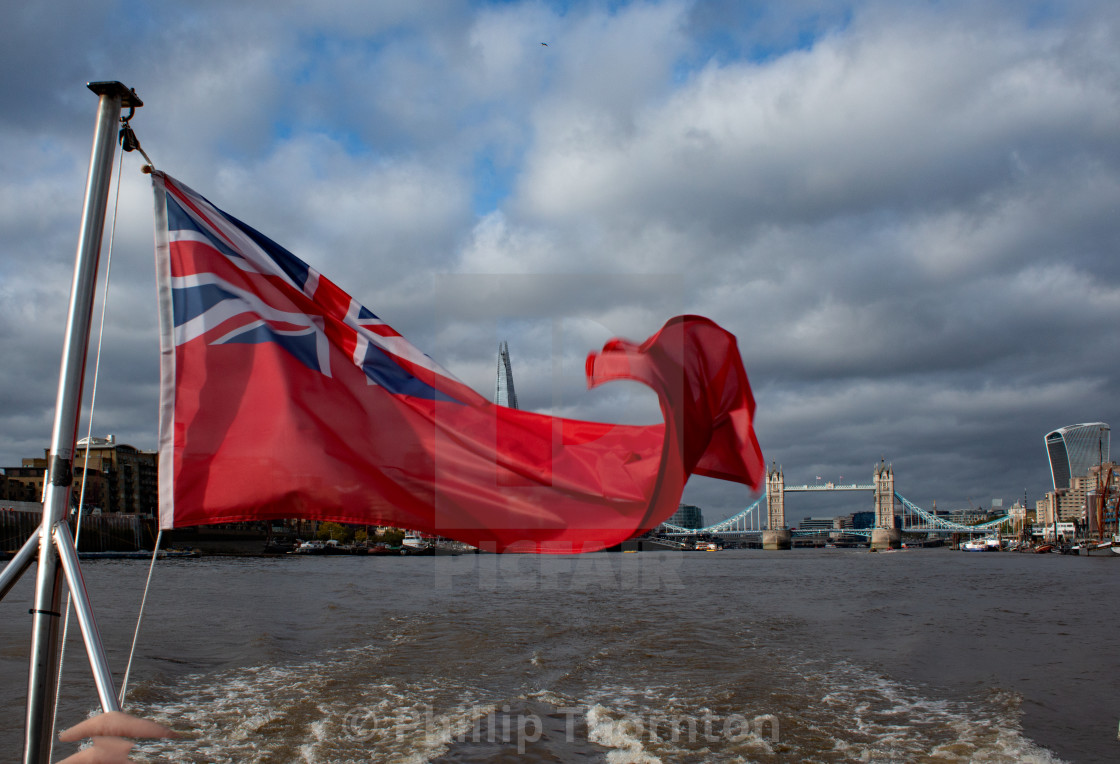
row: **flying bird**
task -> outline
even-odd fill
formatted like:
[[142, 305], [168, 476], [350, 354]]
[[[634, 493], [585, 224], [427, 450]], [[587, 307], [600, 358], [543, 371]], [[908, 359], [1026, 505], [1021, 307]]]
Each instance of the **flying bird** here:
[[545, 42], [541, 42], [540, 45], [545, 47], [549, 47], [547, 43]]

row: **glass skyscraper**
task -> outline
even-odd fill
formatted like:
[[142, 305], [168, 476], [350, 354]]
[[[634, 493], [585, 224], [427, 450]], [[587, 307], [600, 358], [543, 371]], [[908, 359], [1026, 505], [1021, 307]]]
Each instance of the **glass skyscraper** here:
[[685, 528], [698, 529], [704, 527], [704, 523], [702, 509], [696, 505], [683, 504], [679, 504], [678, 510], [665, 522]]
[[508, 346], [507, 342], [502, 341], [499, 346], [497, 369], [495, 404], [515, 409], [519, 408], [514, 386]]
[[1069, 488], [1071, 477], [1088, 475], [1089, 468], [1110, 460], [1110, 428], [1108, 424], [1100, 422], [1071, 425], [1048, 433], [1044, 438], [1052, 474], [1054, 490]]

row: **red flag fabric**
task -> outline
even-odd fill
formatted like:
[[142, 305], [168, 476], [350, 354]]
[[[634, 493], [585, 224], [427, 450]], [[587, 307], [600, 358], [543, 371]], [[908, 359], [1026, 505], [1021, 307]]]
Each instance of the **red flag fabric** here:
[[656, 526], [676, 511], [687, 477], [696, 473], [759, 487], [765, 466], [752, 426], [754, 403], [734, 337], [708, 319], [692, 315], [674, 318], [642, 345], [614, 339], [586, 362], [590, 387], [615, 379], [638, 380], [658, 393], [665, 423], [637, 426], [565, 419], [494, 405], [456, 379], [338, 287], [283, 248], [164, 173], [152, 173], [156, 197], [156, 246], [161, 325], [160, 519], [162, 528], [285, 518], [392, 525], [461, 540], [487, 550], [565, 553], [601, 550]]

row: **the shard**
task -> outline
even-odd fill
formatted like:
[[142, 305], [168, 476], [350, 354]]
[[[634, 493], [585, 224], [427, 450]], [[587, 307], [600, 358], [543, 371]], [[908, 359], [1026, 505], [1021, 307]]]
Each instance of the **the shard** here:
[[506, 341], [502, 341], [499, 346], [498, 356], [495, 400], [496, 404], [515, 409], [519, 408], [513, 380], [508, 345]]

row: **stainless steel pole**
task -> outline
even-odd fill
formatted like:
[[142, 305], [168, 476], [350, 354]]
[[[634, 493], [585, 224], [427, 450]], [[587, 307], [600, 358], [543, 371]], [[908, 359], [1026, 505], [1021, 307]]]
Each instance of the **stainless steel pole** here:
[[103, 711], [117, 711], [121, 710], [97, 625], [92, 612], [80, 567], [73, 537], [66, 522], [56, 524], [54, 534], [60, 561], [72, 599], [81, 630], [99, 698]]
[[73, 460], [98, 265], [121, 107], [143, 105], [133, 92], [119, 82], [89, 83], [89, 88], [100, 97], [95, 127], [64, 342], [48, 466], [48, 481], [44, 496], [42, 524], [39, 533], [39, 557], [32, 620], [32, 647], [29, 670], [24, 752], [24, 764], [49, 764], [59, 666], [59, 630], [61, 591], [61, 574], [53, 530], [58, 523], [66, 521], [71, 492]]
[[38, 539], [37, 535], [32, 535], [24, 544], [15, 556], [0, 573], [0, 599], [4, 598], [34, 560], [38, 552]]

